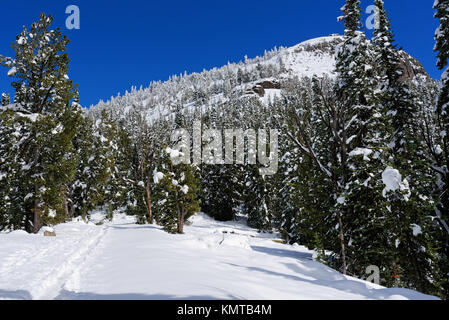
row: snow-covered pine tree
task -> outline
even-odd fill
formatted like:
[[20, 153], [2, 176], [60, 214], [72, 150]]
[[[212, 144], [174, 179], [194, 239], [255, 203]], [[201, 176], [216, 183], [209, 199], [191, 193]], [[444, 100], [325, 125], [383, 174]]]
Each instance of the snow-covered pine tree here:
[[379, 261], [379, 254], [383, 245], [382, 238], [378, 236], [378, 231], [382, 229], [381, 222], [386, 211], [386, 205], [383, 200], [382, 193], [383, 186], [382, 175], [388, 161], [388, 142], [385, 138], [388, 134], [388, 125], [382, 110], [377, 91], [379, 79], [375, 65], [375, 53], [372, 46], [360, 29], [360, 2], [356, 0], [348, 0], [343, 8], [345, 25], [345, 40], [337, 50], [337, 64], [336, 71], [338, 76], [336, 88], [337, 106], [339, 117], [336, 124], [339, 128], [332, 139], [336, 143], [338, 151], [336, 155], [337, 165], [340, 169], [338, 178], [335, 182], [337, 215], [338, 225], [340, 229], [340, 239], [345, 256], [341, 253], [341, 261], [338, 262], [344, 271], [348, 270], [358, 276], [363, 276], [366, 267]]
[[133, 145], [130, 132], [123, 126], [119, 125], [116, 127], [117, 132], [115, 136], [116, 141], [114, 143], [117, 147], [113, 150], [114, 156], [114, 165], [112, 169], [112, 172], [107, 185], [107, 192], [105, 200], [110, 207], [111, 212], [127, 205], [129, 186], [128, 180], [131, 175], [131, 169], [132, 149]]
[[[335, 184], [341, 187], [335, 190], [337, 203], [337, 216], [342, 250], [340, 262], [344, 274], [348, 270], [348, 246], [351, 242], [351, 231], [346, 223], [352, 221], [358, 203], [357, 196], [362, 178], [357, 175], [361, 173], [356, 163], [350, 168], [350, 153], [359, 148], [369, 149], [369, 145], [364, 145], [367, 132], [366, 124], [372, 117], [375, 103], [373, 91], [377, 85], [370, 55], [372, 50], [365, 36], [360, 30], [360, 21], [361, 17], [360, 0], [347, 0], [345, 6], [341, 9], [344, 13], [343, 19], [345, 24], [345, 41], [337, 50], [337, 61], [336, 70], [338, 75], [336, 91], [338, 108], [342, 115], [340, 119], [340, 131], [337, 138], [338, 151], [337, 156], [341, 170], [341, 174]], [[349, 203], [353, 208], [345, 207]], [[355, 195], [352, 199], [348, 200], [351, 195]]]
[[128, 161], [130, 170], [129, 174], [126, 178], [128, 192], [127, 193], [127, 199], [126, 210], [127, 214], [136, 216], [137, 224], [144, 224], [148, 222], [150, 218], [149, 212], [151, 212], [151, 208], [145, 200], [145, 182], [147, 181], [145, 173], [147, 172], [145, 166], [146, 162], [146, 152], [148, 149], [144, 147], [147, 143], [146, 138], [146, 125], [142, 120], [142, 116], [137, 110], [133, 110], [129, 115], [127, 119], [127, 123], [125, 127], [125, 136], [130, 137], [130, 144], [124, 147], [129, 149], [129, 157]]
[[199, 201], [197, 197], [199, 189], [199, 180], [196, 174], [193, 166], [181, 163], [175, 164], [180, 155], [179, 151], [167, 147], [163, 156], [163, 161], [160, 166], [160, 171], [154, 171], [154, 181], [160, 186], [155, 198], [157, 215], [160, 223], [167, 232], [184, 234], [184, 225], [188, 218], [201, 210]]
[[22, 190], [26, 209], [22, 214], [26, 215], [28, 221], [27, 230], [37, 233], [42, 225], [42, 217], [54, 211], [58, 214], [63, 210], [63, 199], [61, 187], [72, 178], [75, 159], [72, 152], [72, 138], [76, 131], [76, 127], [72, 122], [74, 116], [72, 103], [77, 96], [77, 91], [73, 83], [67, 76], [69, 59], [66, 50], [69, 40], [58, 30], [51, 30], [52, 17], [41, 14], [40, 21], [33, 23], [29, 31], [25, 26], [12, 47], [15, 52], [15, 58], [0, 57], [1, 64], [9, 68], [8, 75], [17, 79], [12, 84], [16, 91], [14, 103], [18, 106], [14, 113], [15, 121], [21, 123], [21, 138], [18, 142], [20, 153], [17, 159], [21, 166], [21, 176]]
[[[272, 176], [264, 176], [261, 164], [256, 164], [249, 162], [250, 158], [260, 157], [261, 152], [269, 153], [275, 150], [269, 150], [269, 142], [260, 140], [262, 132], [266, 133], [274, 122], [271, 118], [272, 109], [260, 103], [258, 99], [251, 98], [246, 101], [246, 105], [242, 108], [244, 112], [243, 117], [241, 121], [245, 123], [248, 141], [244, 148], [247, 155], [247, 160], [243, 169], [243, 174], [241, 180], [234, 184], [237, 186], [241, 185], [242, 189], [243, 211], [246, 215], [248, 220], [248, 225], [261, 230], [271, 231], [273, 226], [275, 212], [274, 211], [275, 207], [271, 206], [275, 197], [273, 188], [276, 184], [276, 178]], [[257, 150], [255, 147], [250, 141], [257, 142]]]
[[2, 108], [0, 111], [0, 199], [3, 199], [0, 202], [0, 230], [10, 229], [14, 230], [24, 228], [27, 223], [23, 198], [24, 195], [21, 183], [20, 170], [18, 142], [20, 137], [20, 122], [15, 122], [14, 111]]
[[441, 143], [436, 159], [436, 167], [439, 171], [439, 197], [438, 214], [440, 218], [440, 222], [446, 231], [442, 237], [442, 267], [443, 271], [446, 275], [444, 279], [443, 290], [446, 297], [449, 295], [449, 267], [449, 232], [448, 228], [449, 214], [449, 70], [448, 66], [449, 54], [449, 0], [435, 0], [434, 7], [437, 11], [435, 15], [440, 21], [440, 25], [436, 31], [435, 36], [436, 44], [434, 50], [438, 52], [438, 60], [437, 65], [440, 70], [444, 70], [441, 81], [441, 87], [437, 105], [437, 112]]
[[88, 215], [90, 210], [94, 209], [99, 205], [103, 204], [106, 197], [106, 186], [111, 176], [114, 165], [114, 151], [116, 147], [114, 144], [116, 132], [115, 123], [107, 113], [103, 111], [100, 118], [93, 123], [90, 119], [86, 118], [79, 131], [76, 143], [80, 158], [79, 167], [78, 165], [74, 186], [74, 203], [77, 210], [76, 215], [80, 215], [85, 219]]
[[245, 190], [243, 212], [247, 217], [248, 226], [260, 230], [258, 231], [270, 230], [272, 229], [272, 225], [270, 217], [270, 213], [268, 207], [268, 192], [266, 184], [266, 177], [262, 176], [257, 166], [251, 165], [246, 168]]
[[287, 109], [279, 115], [287, 121], [287, 127], [284, 131], [286, 135], [292, 142], [292, 147], [284, 154], [280, 166], [281, 170], [286, 164], [286, 187], [291, 188], [291, 209], [283, 213], [284, 219], [281, 224], [291, 239], [319, 252], [323, 262], [325, 257], [323, 253], [325, 249], [335, 252], [342, 252], [342, 244], [339, 240], [341, 229], [337, 228], [336, 194], [337, 194], [335, 181], [339, 178], [339, 170], [337, 161], [338, 145], [333, 139], [339, 127], [332, 125], [338, 123], [337, 113], [333, 83], [326, 78], [320, 79], [316, 77], [312, 80], [303, 80], [287, 91], [284, 103]]
[[[208, 214], [217, 220], [222, 221], [234, 220], [239, 210], [241, 199], [243, 172], [243, 165], [234, 163], [234, 153], [231, 155], [225, 155], [225, 143], [222, 143], [222, 152], [228, 160], [232, 160], [232, 164], [220, 163], [203, 163], [201, 167], [201, 187], [200, 196], [203, 210]], [[206, 115], [203, 122], [204, 128], [208, 128], [218, 130], [224, 136], [226, 128], [231, 130], [238, 129], [242, 124], [241, 119], [242, 115], [240, 112], [241, 105], [235, 99], [231, 98], [225, 109], [221, 106], [217, 106]], [[210, 141], [204, 140], [203, 143], [207, 145]], [[215, 159], [210, 159], [210, 162], [215, 162]]]
[[[201, 188], [200, 195], [203, 211], [218, 221], [230, 221], [235, 219], [239, 209], [241, 198], [241, 179], [243, 175], [240, 169], [243, 169], [239, 166], [223, 165], [206, 165], [201, 166]], [[236, 175], [232, 175], [233, 171]]]
[[[434, 7], [437, 11], [435, 15], [440, 21], [440, 25], [436, 32], [435, 37], [436, 42], [435, 49], [438, 53], [438, 60], [437, 65], [440, 70], [444, 70], [441, 81], [441, 89], [437, 106], [437, 111], [441, 128], [442, 148], [443, 148], [441, 164], [442, 166], [441, 170], [442, 172], [444, 185], [442, 189], [442, 194], [449, 194], [449, 136], [448, 132], [449, 128], [449, 70], [448, 66], [449, 58], [449, 1], [445, 0], [436, 0]], [[446, 218], [448, 218], [449, 206], [449, 197], [445, 196], [442, 196], [442, 206]]]
[[[404, 78], [400, 53], [396, 48], [394, 36], [387, 13], [382, 0], [375, 0], [378, 16], [378, 24], [375, 29], [373, 41], [377, 55], [376, 59], [380, 77], [381, 91], [382, 113], [385, 117], [387, 138], [391, 147], [391, 154], [389, 162], [390, 168], [388, 172], [395, 172], [393, 168], [398, 170], [403, 189], [383, 194], [389, 203], [388, 212], [385, 217], [386, 243], [395, 244], [389, 247], [385, 246], [382, 269], [385, 274], [386, 284], [390, 286], [398, 284], [395, 278], [401, 276], [407, 287], [415, 286], [423, 291], [431, 292], [432, 286], [432, 263], [435, 259], [433, 252], [434, 246], [425, 235], [429, 235], [433, 225], [432, 219], [433, 211], [432, 193], [433, 175], [431, 167], [424, 156], [425, 152], [425, 145], [421, 137], [418, 124], [414, 119], [419, 111], [419, 103], [416, 94], [413, 90], [412, 83]], [[423, 231], [418, 235], [414, 234], [412, 226], [418, 226]], [[410, 256], [414, 256], [414, 264], [409, 263]]]
[[449, 20], [448, 16], [449, 2], [448, 0], [435, 0], [433, 8], [438, 11], [435, 14], [435, 18], [438, 18], [440, 21], [440, 25], [437, 29], [435, 35], [435, 39], [436, 43], [435, 47], [435, 51], [438, 51], [438, 60], [437, 65], [441, 70], [447, 67], [449, 56]]
[[73, 218], [73, 217], [82, 215], [84, 209], [89, 201], [87, 197], [87, 186], [88, 163], [92, 153], [93, 147], [93, 122], [88, 116], [83, 116], [78, 126], [78, 129], [74, 138], [73, 139], [73, 144], [78, 157], [78, 162], [73, 183], [68, 187], [69, 201], [69, 216]]
[[127, 214], [135, 216], [138, 224], [146, 224], [149, 220], [149, 209], [148, 204], [145, 200], [145, 185], [142, 179], [142, 172], [140, 163], [142, 158], [139, 155], [139, 150], [136, 144], [134, 143], [130, 146], [131, 150], [131, 153], [129, 161], [130, 169], [130, 175], [127, 177], [128, 187], [126, 210]]
[[[286, 242], [293, 244], [299, 241], [300, 232], [298, 232], [298, 217], [297, 210], [300, 206], [294, 205], [294, 197], [304, 195], [296, 190], [294, 186], [299, 185], [299, 179], [304, 176], [300, 172], [298, 163], [301, 163], [303, 159], [298, 149], [288, 136], [289, 127], [286, 121], [290, 115], [287, 105], [283, 99], [274, 101], [272, 108], [273, 112], [272, 124], [279, 129], [279, 139], [284, 142], [279, 145], [279, 170], [273, 178], [272, 189], [269, 190], [272, 194], [269, 207], [274, 217], [274, 224], [281, 233]], [[292, 92], [285, 91], [284, 97]], [[294, 95], [301, 91], [294, 90]]]
[[73, 204], [72, 200], [73, 184], [79, 164], [79, 157], [74, 140], [77, 134], [79, 127], [83, 120], [83, 111], [81, 106], [79, 103], [79, 97], [76, 95], [70, 109], [66, 110], [64, 117], [64, 122], [67, 129], [59, 138], [61, 142], [58, 145], [62, 148], [58, 150], [68, 163], [63, 167], [59, 167], [59, 170], [65, 170], [64, 174], [67, 176], [67, 179], [59, 182], [60, 186], [60, 193], [55, 196], [60, 198], [62, 202], [62, 208], [57, 209], [62, 211], [61, 213], [55, 217], [51, 217], [48, 221], [53, 224], [65, 221], [69, 221], [73, 218], [72, 211]]
[[435, 49], [438, 53], [438, 60], [437, 65], [441, 70], [445, 70], [442, 76], [441, 83], [441, 89], [437, 106], [437, 111], [441, 128], [441, 132], [440, 133], [442, 141], [441, 166], [442, 183], [444, 184], [441, 191], [442, 206], [443, 214], [447, 221], [449, 217], [449, 196], [445, 196], [449, 193], [449, 126], [449, 68], [447, 68], [449, 56], [449, 1], [445, 0], [436, 0], [434, 6], [437, 11], [435, 15], [440, 21], [440, 25], [436, 32], [435, 37], [436, 42]]
[[[163, 147], [169, 140], [169, 131], [168, 123], [164, 121], [157, 121], [150, 126], [140, 112], [132, 112], [129, 117], [130, 124], [127, 129], [131, 137], [132, 142], [130, 174], [126, 180], [130, 186], [131, 190], [129, 194], [128, 212], [135, 214], [138, 218], [140, 224], [147, 222], [152, 223], [155, 217], [152, 209], [155, 184], [153, 181], [153, 173], [157, 166], [162, 153]], [[158, 216], [155, 220], [158, 221]]]
[[3, 106], [7, 106], [11, 103], [10, 98], [10, 96], [8, 94], [4, 93], [2, 93], [1, 97], [1, 101], [0, 105]]

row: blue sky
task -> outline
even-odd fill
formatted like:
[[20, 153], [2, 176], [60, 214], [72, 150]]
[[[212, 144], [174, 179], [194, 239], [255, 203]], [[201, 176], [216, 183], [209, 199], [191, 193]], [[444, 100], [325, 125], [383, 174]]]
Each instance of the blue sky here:
[[[0, 54], [12, 56], [11, 44], [24, 25], [29, 25], [38, 19], [40, 12], [51, 13], [55, 18], [54, 27], [59, 27], [70, 37], [69, 53], [71, 60], [69, 77], [79, 84], [82, 105], [88, 106], [129, 90], [132, 86], [147, 87], [152, 80], [166, 80], [170, 75], [195, 72], [242, 60], [244, 56], [254, 57], [275, 46], [292, 46], [307, 39], [337, 33], [343, 33], [343, 24], [336, 21], [345, 0], [229, 0], [225, 1], [203, 0], [177, 1], [131, 0], [124, 1], [84, 0], [25, 0], [21, 1], [3, 1], [0, 13]], [[441, 72], [435, 67], [436, 55], [433, 51], [433, 35], [439, 21], [433, 18], [432, 1], [385, 0], [396, 36], [397, 44], [419, 59], [433, 78], [440, 79]], [[65, 29], [66, 7], [73, 4], [80, 7], [81, 30], [69, 30]], [[7, 69], [1, 68], [0, 73], [0, 91], [12, 93], [11, 80], [6, 75]], [[363, 10], [374, 1], [362, 0]]]

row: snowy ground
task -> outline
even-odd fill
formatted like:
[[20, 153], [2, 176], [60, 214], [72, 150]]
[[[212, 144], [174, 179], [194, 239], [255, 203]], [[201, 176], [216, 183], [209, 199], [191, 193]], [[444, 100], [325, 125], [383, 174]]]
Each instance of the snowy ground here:
[[[387, 289], [345, 276], [312, 260], [313, 253], [300, 246], [289, 246], [274, 242], [276, 235], [260, 234], [241, 223], [220, 223], [202, 214], [193, 217], [193, 225], [187, 226], [185, 235], [171, 235], [164, 232], [158, 227], [149, 225], [141, 226], [136, 225], [133, 218], [118, 214], [112, 222], [106, 222], [101, 225], [76, 221], [56, 226], [57, 238], [46, 238], [42, 234], [31, 235], [18, 231], [7, 234], [0, 232], [0, 299], [435, 299], [429, 296], [405, 289]], [[103, 217], [98, 213], [93, 215], [93, 222], [99, 222]]]

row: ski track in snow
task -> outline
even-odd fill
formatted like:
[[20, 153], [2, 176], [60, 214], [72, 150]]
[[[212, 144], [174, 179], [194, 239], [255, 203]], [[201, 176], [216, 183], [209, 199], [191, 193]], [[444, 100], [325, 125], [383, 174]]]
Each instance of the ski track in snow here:
[[107, 228], [103, 227], [97, 232], [96, 230], [90, 231], [86, 238], [79, 247], [72, 252], [67, 260], [61, 265], [55, 267], [48, 277], [44, 280], [43, 285], [44, 290], [42, 293], [35, 295], [36, 299], [53, 299], [57, 297], [61, 289], [63, 288], [67, 278], [72, 275], [79, 273], [79, 267], [88, 258], [90, 253], [95, 249], [107, 232]]
[[[107, 231], [105, 227], [96, 227], [92, 223], [88, 224], [81, 222], [70, 222], [56, 227], [57, 238], [44, 238], [42, 234], [34, 235], [25, 234], [21, 232], [13, 232], [9, 234], [0, 234], [0, 256], [5, 258], [0, 261], [0, 299], [20, 298], [29, 299], [41, 299], [46, 300], [55, 298], [65, 283], [65, 279], [73, 273], [102, 239]], [[3, 241], [9, 238], [13, 238], [11, 242]]]
[[[56, 226], [57, 238], [45, 238], [42, 234], [29, 235], [22, 232], [0, 233], [0, 299], [208, 299], [414, 299], [434, 299], [428, 296], [406, 289], [388, 289], [343, 275], [313, 260], [313, 252], [301, 246], [284, 245], [273, 241], [278, 239], [276, 234], [260, 233], [246, 226], [244, 222], [216, 222], [202, 213], [194, 217], [192, 225], [185, 227], [186, 235], [169, 235], [155, 225], [136, 226], [134, 218], [119, 214], [110, 222], [100, 225], [76, 221]], [[104, 216], [97, 212], [92, 217], [93, 221], [101, 221]]]

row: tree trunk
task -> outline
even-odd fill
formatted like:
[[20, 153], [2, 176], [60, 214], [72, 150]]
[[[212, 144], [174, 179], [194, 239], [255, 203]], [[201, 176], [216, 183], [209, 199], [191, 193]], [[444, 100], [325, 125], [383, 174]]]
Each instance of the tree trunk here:
[[33, 214], [33, 224], [32, 233], [37, 234], [40, 230], [42, 226], [41, 219], [40, 221], [41, 211], [39, 201], [40, 200], [36, 200], [34, 201]]
[[182, 209], [182, 212], [178, 213], [178, 232], [179, 234], [183, 234], [184, 232], [183, 230], [184, 226], [184, 222], [185, 214], [184, 209]]
[[339, 211], [337, 213], [339, 225], [339, 233], [341, 249], [342, 268], [342, 272], [345, 276], [347, 273], [346, 254], [345, 242], [344, 237], [344, 232], [342, 219], [341, 214]]
[[[40, 199], [35, 198], [33, 207], [32, 212], [33, 210], [33, 224], [32, 233], [37, 234], [41, 228], [42, 224], [40, 218], [41, 216]], [[39, 162], [40, 154], [40, 147], [39, 145], [35, 147], [34, 153], [34, 157], [33, 161], [35, 166], [33, 171], [36, 175], [36, 166]], [[39, 193], [39, 187], [35, 184], [34, 196], [37, 197]]]
[[65, 194], [63, 197], [63, 202], [65, 218], [65, 221], [69, 221], [70, 217], [70, 213], [69, 212], [67, 196]]
[[70, 217], [72, 220], [75, 216], [75, 206], [73, 202], [74, 201], [69, 201], [71, 202], [70, 207]]
[[183, 234], [183, 213], [180, 211], [182, 210], [180, 207], [179, 202], [178, 193], [179, 192], [175, 191], [175, 198], [177, 210], [177, 222], [178, 232], [179, 234]]
[[146, 188], [146, 193], [148, 213], [149, 220], [150, 224], [153, 224], [152, 206], [151, 201], [151, 190], [148, 182], [147, 181]]

